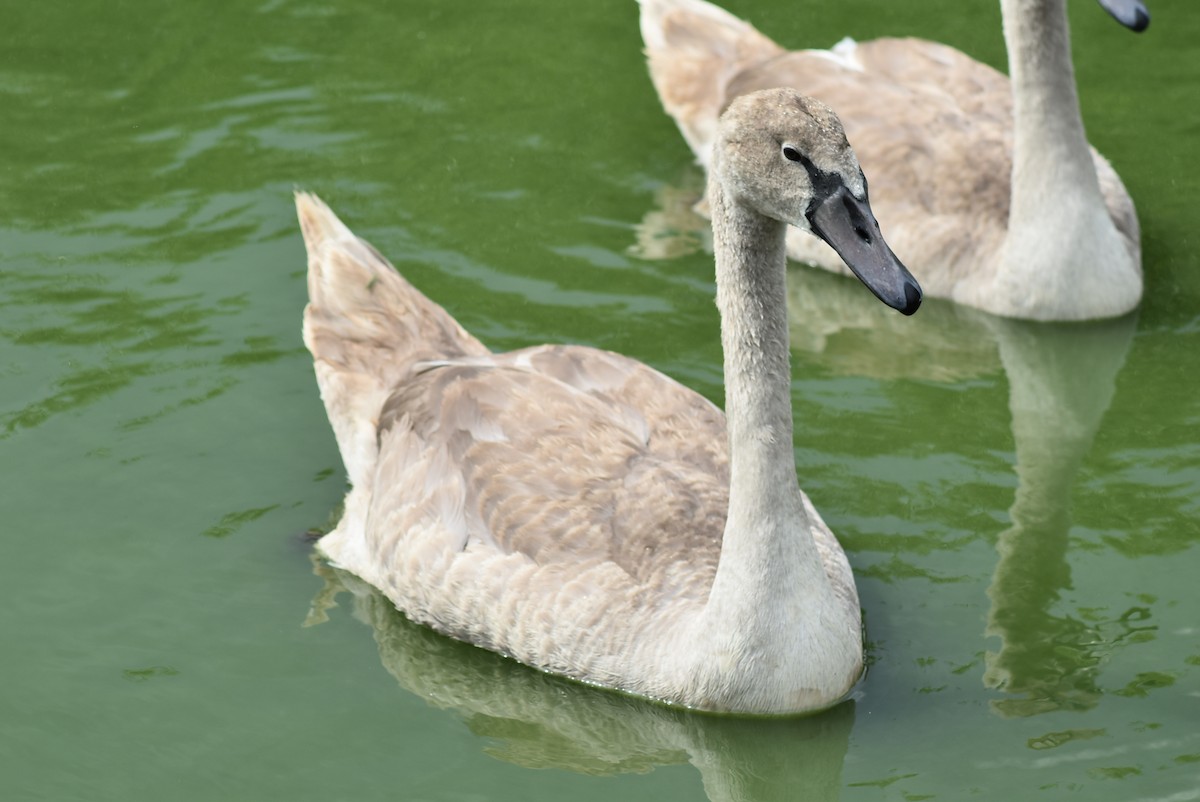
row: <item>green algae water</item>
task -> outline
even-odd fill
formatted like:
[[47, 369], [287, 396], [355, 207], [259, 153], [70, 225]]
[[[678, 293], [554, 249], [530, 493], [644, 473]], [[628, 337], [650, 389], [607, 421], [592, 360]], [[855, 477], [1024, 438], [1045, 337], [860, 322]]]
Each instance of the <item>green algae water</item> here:
[[[0, 569], [0, 798], [8, 800], [819, 800], [1200, 800], [1200, 245], [1194, 214], [1200, 199], [1200, 18], [1185, 0], [1153, 0], [1151, 29], [1137, 37], [1114, 24], [1092, 0], [1070, 0], [1077, 70], [1088, 136], [1121, 173], [1141, 213], [1148, 296], [1136, 316], [1082, 326], [1015, 324], [929, 300], [912, 320], [890, 313], [853, 282], [796, 265], [790, 272], [797, 466], [803, 485], [845, 546], [856, 574], [867, 626], [870, 670], [850, 701], [816, 718], [756, 721], [690, 715], [556, 680], [410, 625], [367, 587], [312, 560], [311, 536], [335, 516], [346, 481], [299, 333], [306, 263], [290, 200], [294, 187], [313, 190], [482, 340], [497, 350], [562, 340], [627, 352], [721, 401], [720, 347], [704, 224], [689, 212], [702, 178], [646, 77], [633, 0], [145, 2], [5, 4], [0, 39], [0, 511], [6, 534]], [[921, 35], [1005, 66], [995, 0], [799, 2], [740, 0], [726, 6], [787, 46], [829, 46], [844, 36]]]

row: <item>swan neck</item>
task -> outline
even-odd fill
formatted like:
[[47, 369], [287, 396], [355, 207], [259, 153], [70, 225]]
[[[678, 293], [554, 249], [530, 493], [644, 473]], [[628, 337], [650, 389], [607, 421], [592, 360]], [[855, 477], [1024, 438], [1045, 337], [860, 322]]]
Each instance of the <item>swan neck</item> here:
[[1065, 0], [1001, 0], [1014, 107], [1014, 133], [1013, 192], [1010, 213], [1010, 229], [1045, 218], [1046, 207], [1061, 203], [1063, 192], [1083, 193], [1102, 209], [1103, 202], [1081, 115], [1072, 62], [1068, 20]]
[[719, 197], [714, 204], [714, 248], [716, 260], [717, 303], [721, 316], [727, 415], [732, 454], [751, 453], [787, 466], [794, 476], [789, 348], [786, 305], [786, 280], [785, 225]]
[[712, 709], [758, 712], [796, 712], [827, 707], [847, 692], [862, 671], [862, 647], [859, 611], [845, 559], [839, 554], [828, 559], [843, 583], [836, 590], [814, 538], [821, 521], [797, 485], [792, 433], [791, 385], [786, 300], [785, 224], [761, 215], [736, 199], [737, 175], [729, 180], [733, 188], [727, 193], [721, 180], [720, 152], [715, 152], [708, 193], [712, 211], [717, 292], [723, 342], [730, 463], [729, 505], [717, 569], [704, 608], [676, 631], [675, 666]]
[[721, 318], [731, 479], [729, 509], [720, 563], [713, 590], [714, 598], [733, 588], [759, 588], [763, 594], [786, 593], [784, 586], [795, 587], [797, 572], [823, 574], [811, 535], [811, 526], [797, 482], [794, 451], [786, 293], [785, 225], [730, 199], [714, 181], [708, 194], [712, 203], [718, 308]]

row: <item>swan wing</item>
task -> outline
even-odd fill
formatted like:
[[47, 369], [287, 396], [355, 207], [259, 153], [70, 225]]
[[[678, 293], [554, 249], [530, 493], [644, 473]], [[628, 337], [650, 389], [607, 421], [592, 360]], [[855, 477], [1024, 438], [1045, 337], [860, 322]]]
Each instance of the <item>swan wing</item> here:
[[388, 514], [368, 517], [369, 538], [397, 539], [438, 522], [446, 549], [453, 553], [476, 549], [521, 556], [540, 566], [610, 562], [637, 582], [656, 582], [658, 573], [673, 565], [715, 562], [727, 507], [728, 470], [723, 416], [711, 403], [652, 369], [619, 355], [584, 347], [546, 346], [506, 354], [419, 363], [386, 401], [379, 419], [379, 456], [371, 508]]

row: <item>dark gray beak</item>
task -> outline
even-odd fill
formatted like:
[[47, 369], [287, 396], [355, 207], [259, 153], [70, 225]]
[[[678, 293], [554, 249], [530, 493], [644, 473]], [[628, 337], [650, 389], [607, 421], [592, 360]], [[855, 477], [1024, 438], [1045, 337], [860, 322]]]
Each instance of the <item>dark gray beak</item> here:
[[1113, 16], [1118, 22], [1136, 32], [1140, 32], [1146, 29], [1150, 22], [1150, 14], [1141, 0], [1098, 0], [1101, 6]]
[[858, 201], [842, 183], [809, 210], [807, 217], [813, 232], [832, 247], [860, 280], [884, 303], [906, 315], [912, 315], [918, 308], [922, 299], [922, 293], [918, 283], [891, 250], [881, 235], [878, 223], [865, 199]]

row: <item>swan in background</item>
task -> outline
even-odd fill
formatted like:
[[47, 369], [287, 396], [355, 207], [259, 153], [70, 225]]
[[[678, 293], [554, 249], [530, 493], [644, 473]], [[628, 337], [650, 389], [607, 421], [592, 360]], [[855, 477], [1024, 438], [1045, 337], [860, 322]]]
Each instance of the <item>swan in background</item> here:
[[723, 113], [715, 133], [709, 177], [728, 419], [705, 398], [634, 360], [587, 347], [545, 346], [495, 355], [413, 287], [311, 194], [295, 198], [310, 264], [304, 334], [351, 486], [341, 521], [317, 546], [330, 560], [379, 589], [405, 614], [446, 634], [502, 653], [545, 671], [686, 707], [739, 713], [784, 714], [827, 708], [845, 695], [863, 670], [861, 615], [851, 570], [841, 548], [797, 484], [794, 452], [785, 277], [786, 225], [811, 229], [836, 249], [882, 302], [911, 315], [920, 303], [920, 289], [884, 241], [866, 199], [866, 180], [833, 112], [789, 88], [742, 95]]
[[[704, 167], [720, 111], [736, 96], [759, 89], [789, 85], [834, 107], [871, 182], [871, 202], [885, 222], [896, 254], [918, 274], [925, 292], [1003, 316], [1040, 320], [1080, 320], [1120, 316], [1137, 306], [1143, 289], [1139, 227], [1133, 203], [1113, 168], [1086, 142], [1073, 73], [1065, 0], [1000, 0], [1012, 79], [948, 46], [916, 39], [882, 39], [861, 43], [846, 40], [831, 50], [787, 51], [744, 22], [703, 0], [640, 0], [642, 32], [652, 79], [664, 106]], [[800, 260], [843, 273], [846, 266], [836, 253], [804, 231], [788, 234], [789, 255]], [[1099, 0], [1114, 17], [1138, 31], [1150, 21], [1141, 0]]]

